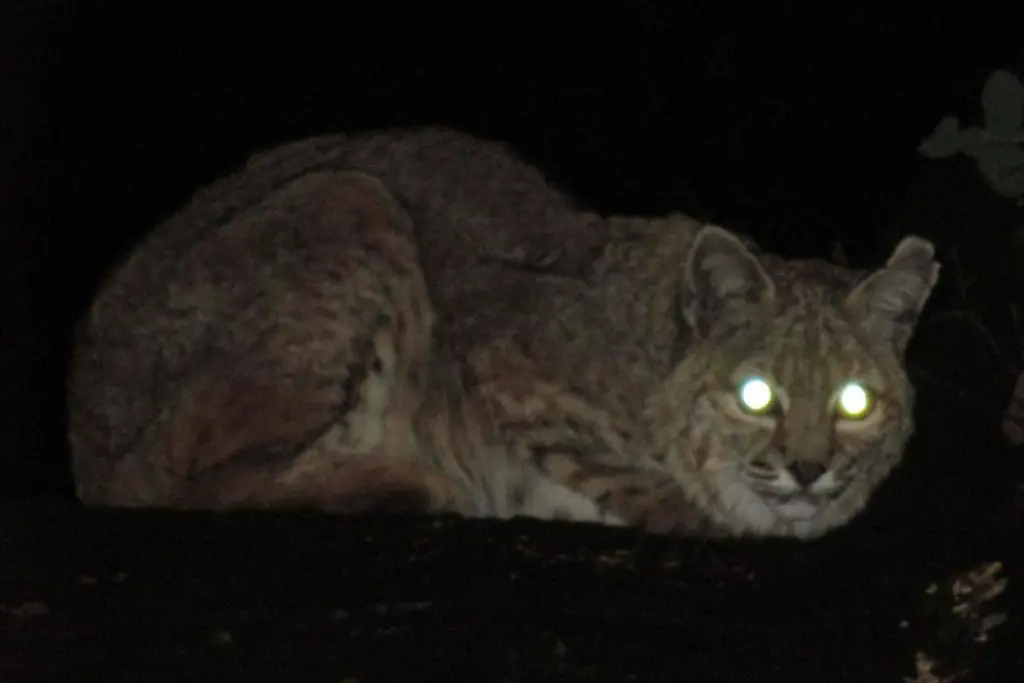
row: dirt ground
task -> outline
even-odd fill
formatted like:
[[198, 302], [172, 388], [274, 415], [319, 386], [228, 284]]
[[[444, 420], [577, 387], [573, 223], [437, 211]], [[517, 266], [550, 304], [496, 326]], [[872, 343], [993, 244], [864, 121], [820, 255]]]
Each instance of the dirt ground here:
[[521, 520], [508, 523], [450, 519], [346, 518], [297, 513], [186, 514], [84, 510], [70, 502], [7, 502], [0, 511], [0, 681], [457, 681], [704, 681], [871, 682], [1009, 681], [1020, 675], [1024, 568], [1020, 518], [1000, 535], [967, 532], [901, 539], [871, 527], [843, 530], [820, 542], [710, 542], [639, 536], [635, 531]]

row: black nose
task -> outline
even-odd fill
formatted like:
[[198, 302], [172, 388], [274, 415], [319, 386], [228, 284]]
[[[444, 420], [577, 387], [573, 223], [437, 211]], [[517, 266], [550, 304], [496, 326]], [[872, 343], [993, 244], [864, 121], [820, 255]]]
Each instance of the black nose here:
[[823, 464], [812, 461], [795, 461], [789, 465], [787, 469], [798, 483], [803, 487], [808, 487], [820, 478], [825, 472], [826, 468]]

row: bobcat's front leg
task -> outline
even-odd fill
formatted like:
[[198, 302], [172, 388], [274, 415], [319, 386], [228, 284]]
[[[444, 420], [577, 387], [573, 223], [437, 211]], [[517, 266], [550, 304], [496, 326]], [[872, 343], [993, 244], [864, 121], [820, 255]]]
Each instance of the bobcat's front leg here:
[[689, 533], [703, 527], [703, 518], [686, 498], [675, 480], [643, 452], [634, 426], [607, 412], [566, 387], [542, 378], [530, 362], [511, 351], [478, 353], [472, 362], [482, 381], [476, 389], [477, 398], [488, 404], [500, 438], [510, 453], [509, 467], [521, 470], [521, 488], [510, 503], [514, 514], [615, 525], [640, 526], [657, 533]]

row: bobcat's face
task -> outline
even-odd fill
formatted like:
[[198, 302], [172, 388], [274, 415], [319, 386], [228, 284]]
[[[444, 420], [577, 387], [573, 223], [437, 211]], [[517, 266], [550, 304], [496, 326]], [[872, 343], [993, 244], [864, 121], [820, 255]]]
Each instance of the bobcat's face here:
[[888, 266], [858, 283], [858, 274], [829, 264], [758, 259], [723, 231], [699, 237], [689, 264], [694, 297], [684, 312], [695, 339], [651, 406], [657, 452], [685, 490], [716, 523], [733, 533], [814, 537], [853, 519], [901, 457], [912, 430], [913, 391], [902, 366], [902, 355], [916, 315], [935, 279], [931, 252], [900, 254], [916, 245], [898, 247]]
[[678, 370], [699, 372], [684, 437], [691, 466], [699, 470], [717, 509], [734, 525], [760, 533], [812, 536], [844, 523], [863, 508], [870, 495], [899, 460], [912, 430], [912, 390], [896, 357], [881, 358], [855, 334], [847, 322], [819, 310], [816, 315], [781, 316], [713, 351], [715, 360], [701, 372], [698, 357]]

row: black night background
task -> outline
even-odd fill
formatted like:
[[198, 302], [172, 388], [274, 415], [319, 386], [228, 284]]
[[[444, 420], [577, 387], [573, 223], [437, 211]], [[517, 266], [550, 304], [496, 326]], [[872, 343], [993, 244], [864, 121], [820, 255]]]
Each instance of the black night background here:
[[[1024, 79], [1024, 38], [1010, 4], [938, 6], [891, 3], [708, 2], [283, 4], [261, 11], [256, 5], [19, 1], [0, 9], [0, 307], [0, 417], [0, 680], [461, 680], [637, 680], [937, 681], [962, 670], [962, 680], [998, 682], [1019, 674], [1024, 572], [1024, 454], [1003, 433], [1003, 416], [1024, 360], [1024, 204], [996, 192], [966, 154], [930, 160], [917, 149], [947, 114], [968, 126], [983, 126], [982, 90], [990, 73], [1003, 68]], [[254, 151], [311, 135], [430, 123], [508, 142], [584, 205], [608, 213], [656, 214], [679, 210], [751, 235], [766, 249], [795, 257], [843, 255], [851, 265], [877, 265], [909, 231], [934, 240], [944, 270], [911, 349], [909, 363], [918, 394], [918, 432], [907, 456], [861, 519], [816, 543], [695, 542], [559, 524], [349, 520], [311, 515], [214, 515], [86, 511], [73, 500], [65, 430], [64, 384], [73, 328], [105, 273], [133, 243], [204, 184], [235, 169]], [[959, 577], [998, 560], [1010, 582], [993, 611], [1008, 618], [986, 634], [940, 599]], [[928, 680], [914, 660], [922, 652], [939, 663]], [[433, 560], [413, 562], [421, 543]]]

